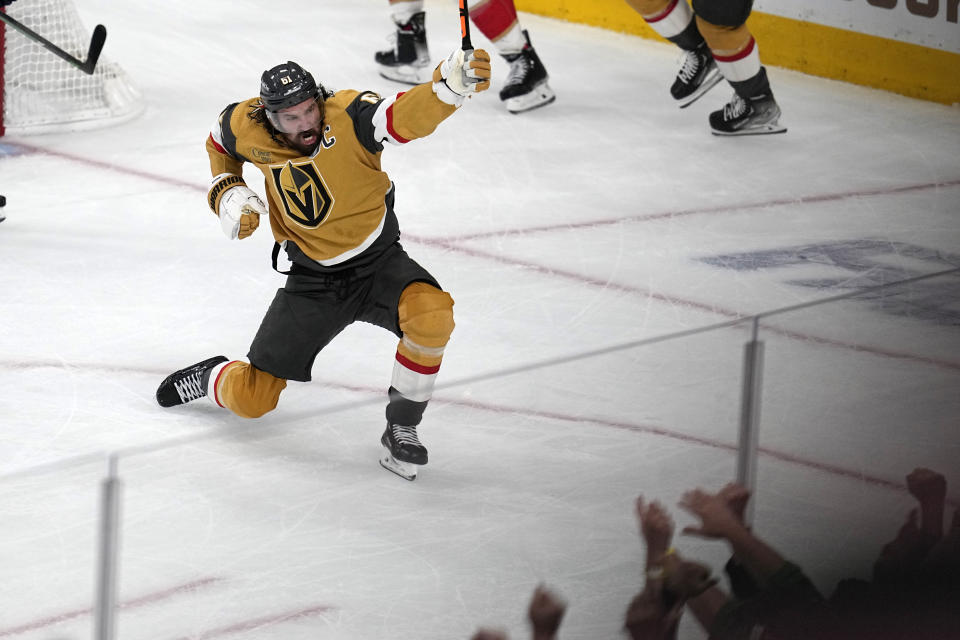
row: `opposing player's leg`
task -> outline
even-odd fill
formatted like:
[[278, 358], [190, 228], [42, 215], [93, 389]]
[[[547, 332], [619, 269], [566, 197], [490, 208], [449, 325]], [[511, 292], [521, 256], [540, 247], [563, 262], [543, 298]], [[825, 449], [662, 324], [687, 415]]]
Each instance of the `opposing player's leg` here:
[[681, 108], [687, 107], [717, 84], [722, 79], [709, 48], [699, 30], [692, 11], [686, 0], [626, 0], [629, 5], [640, 14], [650, 27], [660, 35], [678, 46], [683, 52], [681, 67], [670, 89], [671, 94]]
[[426, 39], [425, 16], [423, 9], [423, 0], [390, 0], [391, 15], [396, 27], [395, 31], [391, 36], [393, 48], [376, 52], [375, 59], [380, 74], [385, 78], [410, 84], [417, 84], [428, 81], [433, 68]]
[[470, 16], [477, 28], [486, 36], [509, 65], [509, 71], [499, 96], [509, 112], [518, 113], [531, 110], [554, 102], [557, 96], [548, 84], [549, 77], [545, 67], [531, 43], [528, 32], [522, 28], [518, 20], [514, 0], [477, 0], [470, 5]]
[[734, 89], [734, 94], [729, 103], [721, 109], [710, 114], [709, 120], [712, 132], [717, 135], [745, 135], [782, 133], [787, 130], [779, 121], [781, 111], [773, 95], [765, 68], [761, 65], [757, 45], [745, 22], [750, 12], [752, 1], [744, 0], [733, 2], [720, 2], [716, 0], [692, 0], [698, 26], [712, 52], [721, 73]]

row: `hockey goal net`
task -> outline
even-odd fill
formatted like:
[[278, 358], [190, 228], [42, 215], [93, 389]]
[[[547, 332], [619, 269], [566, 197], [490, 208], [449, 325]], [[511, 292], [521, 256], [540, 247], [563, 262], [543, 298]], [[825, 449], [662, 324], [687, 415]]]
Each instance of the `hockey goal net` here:
[[[0, 21], [0, 134], [31, 134], [81, 130], [101, 127], [131, 119], [143, 111], [144, 103], [141, 95], [118, 64], [101, 57], [92, 75], [83, 73], [20, 32]], [[16, 0], [4, 10], [12, 18], [67, 52], [81, 59], [86, 55], [92, 31], [84, 27], [72, 0]]]

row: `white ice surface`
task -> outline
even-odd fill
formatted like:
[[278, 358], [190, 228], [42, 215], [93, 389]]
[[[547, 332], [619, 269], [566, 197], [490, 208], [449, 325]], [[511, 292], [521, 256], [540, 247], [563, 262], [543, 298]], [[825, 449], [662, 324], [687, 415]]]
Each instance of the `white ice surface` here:
[[[668, 45], [525, 14], [521, 17], [550, 73], [557, 103], [519, 117], [506, 113], [496, 96], [507, 66], [495, 58], [493, 90], [471, 101], [428, 138], [383, 154], [395, 184], [404, 245], [455, 296], [457, 327], [421, 431], [432, 461], [408, 484], [376, 464], [395, 337], [371, 326], [353, 325], [318, 356], [311, 383], [291, 383], [275, 413], [248, 423], [204, 402], [162, 411], [152, 395], [166, 373], [216, 353], [242, 358], [281, 277], [270, 270], [268, 227], [243, 242], [226, 242], [204, 203], [209, 170], [202, 143], [223, 106], [255, 94], [261, 70], [293, 58], [333, 88], [403, 90], [377, 76], [371, 57], [391, 28], [383, 0], [155, 3], [76, 0], [87, 25], [108, 25], [105, 56], [120, 63], [146, 95], [147, 111], [137, 121], [98, 131], [1, 140], [0, 187], [9, 200], [0, 232], [0, 561], [0, 636], [29, 640], [90, 637], [99, 490], [108, 452], [117, 451], [123, 488], [119, 633], [121, 638], [467, 639], [479, 625], [498, 626], [526, 638], [524, 611], [533, 586], [544, 580], [571, 602], [561, 637], [587, 640], [619, 637], [623, 611], [642, 583], [642, 551], [631, 509], [637, 494], [665, 501], [680, 527], [693, 522], [674, 505], [688, 487], [717, 488], [735, 473], [742, 352], [750, 324], [645, 347], [606, 349], [835, 295], [848, 289], [800, 286], [798, 280], [848, 279], [850, 286], [876, 285], [884, 268], [916, 276], [960, 265], [960, 110], [770, 68], [787, 135], [729, 139], [710, 136], [705, 118], [730, 97], [725, 84], [683, 111], [668, 98], [678, 52]], [[849, 301], [770, 318], [760, 329], [766, 348], [756, 529], [806, 569], [827, 593], [840, 576], [862, 575], [912, 507], [902, 479], [913, 467], [928, 466], [947, 474], [954, 506], [960, 485], [960, 356], [958, 283], [941, 279], [933, 318], [889, 313], [899, 299], [917, 303], [928, 288], [906, 287], [895, 301]], [[855, 271], [827, 261], [736, 271], [705, 258], [866, 240], [891, 243], [871, 268]], [[438, 60], [459, 43], [455, 3], [428, 0], [431, 53]], [[717, 543], [682, 537], [679, 550], [720, 567], [727, 551]], [[685, 618], [683, 638], [706, 637]]]

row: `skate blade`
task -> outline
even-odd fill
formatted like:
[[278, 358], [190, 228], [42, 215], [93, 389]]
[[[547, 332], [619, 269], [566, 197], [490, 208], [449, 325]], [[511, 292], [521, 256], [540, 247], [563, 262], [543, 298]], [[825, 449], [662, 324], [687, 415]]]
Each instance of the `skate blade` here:
[[787, 128], [779, 123], [766, 123], [768, 124], [758, 125], [754, 127], [741, 129], [729, 132], [718, 131], [713, 129], [710, 130], [714, 135], [721, 136], [735, 136], [758, 135], [786, 133]]
[[721, 82], [723, 78], [718, 69], [714, 69], [713, 73], [707, 77], [698, 89], [692, 94], [678, 101], [679, 108], [683, 109], [691, 105], [704, 95], [711, 89]]
[[392, 66], [378, 65], [379, 74], [386, 79], [406, 84], [415, 85], [421, 84], [432, 78], [432, 69], [428, 67], [421, 67], [410, 65]]
[[380, 459], [381, 466], [391, 472], [409, 481], [416, 480], [418, 469], [418, 465], [397, 460], [389, 452], [385, 452]]
[[504, 103], [508, 111], [515, 114], [521, 113], [545, 106], [554, 102], [557, 97], [554, 92], [545, 81], [531, 91], [524, 95], [508, 98]]

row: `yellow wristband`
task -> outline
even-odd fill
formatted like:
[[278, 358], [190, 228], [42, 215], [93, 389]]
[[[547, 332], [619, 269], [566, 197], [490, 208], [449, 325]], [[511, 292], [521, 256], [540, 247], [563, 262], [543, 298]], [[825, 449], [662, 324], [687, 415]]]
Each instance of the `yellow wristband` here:
[[[646, 578], [653, 580], [659, 580], [664, 578], [666, 574], [666, 570], [662, 564], [658, 564], [653, 566], [648, 567], [646, 573]], [[670, 547], [663, 555], [660, 560], [661, 562], [671, 555], [675, 555], [676, 551], [674, 547]]]

